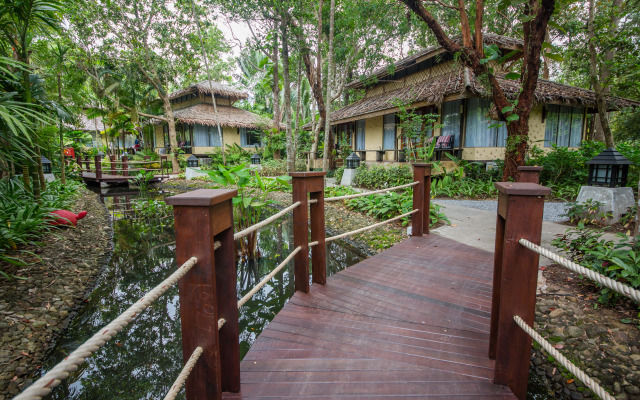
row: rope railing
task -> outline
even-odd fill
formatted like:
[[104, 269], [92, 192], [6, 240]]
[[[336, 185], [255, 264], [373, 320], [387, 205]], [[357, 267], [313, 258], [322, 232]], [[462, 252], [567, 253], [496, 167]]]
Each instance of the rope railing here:
[[601, 386], [585, 373], [567, 359], [559, 352], [547, 341], [531, 327], [519, 316], [515, 315], [514, 320], [517, 325], [521, 328], [546, 351], [553, 357], [565, 368], [579, 380], [587, 386], [603, 400], [614, 400], [614, 398], [607, 392]]
[[366, 192], [350, 195], [341, 196], [335, 197], [325, 198], [325, 202], [329, 202], [345, 200], [355, 198], [367, 196], [374, 194], [383, 193], [397, 190], [417, 185], [420, 182], [416, 181], [411, 183], [394, 187], [374, 191]]
[[17, 396], [13, 400], [38, 400], [50, 393], [53, 388], [57, 386], [82, 364], [89, 357], [126, 326], [137, 316], [183, 277], [197, 264], [197, 258], [192, 257], [183, 264], [165, 280], [155, 287], [111, 322], [100, 330], [39, 379]]
[[[418, 209], [414, 209], [414, 210], [395, 217], [369, 226], [345, 233], [330, 237], [325, 239], [325, 243], [326, 243], [362, 232], [372, 229], [397, 220], [413, 214], [419, 211]], [[319, 243], [317, 241], [309, 243], [310, 247], [317, 245]]]
[[234, 234], [234, 240], [237, 240], [246, 236], [253, 232], [258, 230], [276, 220], [297, 207], [302, 203], [298, 201], [298, 202], [294, 203], [290, 206], [284, 209], [270, 217], [243, 230]]
[[291, 252], [287, 258], [281, 263], [269, 274], [258, 283], [255, 287], [239, 300], [237, 304], [238, 308], [241, 308], [246, 302], [250, 300], [252, 296], [256, 293], [278, 273], [282, 269], [288, 264], [291, 260], [302, 248], [299, 246]]
[[164, 400], [174, 400], [177, 396], [197, 362], [203, 352], [203, 348], [198, 346], [194, 351], [186, 363], [172, 386], [167, 394], [164, 398]]
[[629, 286], [607, 277], [592, 270], [584, 267], [543, 247], [537, 245], [525, 239], [521, 238], [519, 242], [521, 245], [557, 263], [567, 268], [572, 271], [585, 276], [594, 281], [616, 292], [627, 297], [640, 304], [640, 291], [637, 290]]

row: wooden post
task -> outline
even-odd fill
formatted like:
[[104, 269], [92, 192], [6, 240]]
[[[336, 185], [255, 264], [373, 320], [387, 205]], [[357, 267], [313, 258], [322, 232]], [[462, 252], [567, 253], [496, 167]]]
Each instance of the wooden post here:
[[301, 251], [294, 256], [295, 291], [309, 292], [309, 261], [308, 257], [309, 229], [309, 217], [307, 211], [308, 203], [307, 194], [312, 193], [312, 199], [318, 199], [317, 203], [312, 205], [312, 241], [318, 240], [319, 244], [314, 247], [312, 255], [313, 275], [313, 281], [322, 284], [326, 283], [326, 246], [324, 240], [324, 180], [325, 172], [291, 172], [293, 192], [293, 203], [300, 201], [300, 205], [293, 210], [294, 239], [294, 248], [301, 247]]
[[90, 161], [89, 156], [86, 156], [85, 160], [86, 168], [87, 171], [90, 171]]
[[520, 166], [516, 168], [519, 172], [519, 177], [518, 182], [526, 182], [538, 184], [540, 183], [540, 174], [544, 167], [534, 166]]
[[81, 172], [82, 170], [82, 158], [80, 154], [78, 154], [80, 153], [76, 154], [76, 162], [78, 166], [79, 164]]
[[165, 174], [165, 170], [164, 163], [166, 162], [167, 158], [167, 156], [165, 155], [161, 155], [160, 157], [160, 161], [161, 175], [164, 179]]
[[122, 158], [122, 162], [123, 176], [129, 176], [128, 165], [128, 157], [125, 155], [123, 155]]
[[540, 245], [541, 237], [544, 196], [551, 194], [551, 189], [532, 183], [499, 182], [494, 184], [499, 192], [496, 232], [490, 340], [489, 357], [496, 360], [495, 367], [494, 383], [509, 386], [515, 395], [522, 400], [526, 399], [531, 347], [531, 338], [514, 322], [513, 317], [518, 314], [527, 324], [533, 326], [535, 311], [536, 290], [539, 260], [539, 255], [519, 244], [519, 239], [523, 238]]
[[116, 166], [116, 157], [115, 155], [111, 155], [109, 156], [110, 160], [110, 171], [112, 175], [117, 175]]
[[101, 179], [102, 177], [101, 158], [101, 157], [96, 155], [95, 157], [94, 155], [95, 172], [95, 176], [97, 180]]
[[[240, 388], [240, 367], [238, 314], [236, 284], [235, 251], [232, 200], [237, 194], [237, 190], [211, 189], [201, 189], [167, 198], [166, 203], [174, 206], [177, 264], [180, 265], [192, 257], [198, 257], [198, 263], [179, 282], [180, 310], [182, 330], [183, 358], [185, 362], [199, 345], [204, 351], [186, 382], [186, 396], [187, 400], [221, 399], [223, 391], [238, 392]], [[227, 323], [218, 331], [218, 318], [224, 318]], [[214, 251], [214, 242], [220, 242], [221, 246]]]
[[419, 209], [417, 213], [412, 215], [412, 236], [421, 236], [424, 234], [429, 234], [430, 212], [430, 198], [431, 170], [432, 164], [428, 163], [418, 163], [413, 165], [413, 182], [418, 181], [419, 183], [413, 187], [413, 209]]

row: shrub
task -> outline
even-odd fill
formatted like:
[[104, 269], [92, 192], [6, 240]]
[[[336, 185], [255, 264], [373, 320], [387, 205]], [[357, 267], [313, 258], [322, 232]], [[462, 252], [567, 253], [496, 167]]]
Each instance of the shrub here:
[[[617, 241], [609, 241], [602, 239], [603, 231], [596, 229], [588, 228], [580, 222], [576, 228], [567, 230], [565, 234], [553, 240], [552, 245], [566, 252], [573, 261], [585, 267], [593, 270], [612, 279], [625, 283], [637, 289], [640, 288], [640, 240], [635, 240], [623, 234], [618, 234]], [[600, 289], [601, 296], [599, 300], [604, 302], [610, 301], [619, 295], [607, 288]]]
[[361, 187], [371, 189], [381, 189], [412, 183], [413, 177], [410, 166], [405, 165], [393, 166], [389, 167], [381, 166], [372, 166], [370, 167], [365, 164], [359, 167], [354, 182], [355, 185]]
[[495, 187], [493, 180], [480, 180], [467, 178], [457, 179], [451, 175], [445, 175], [433, 180], [431, 188], [432, 195], [436, 197], [445, 197], [456, 198], [460, 197], [480, 199], [497, 196], [497, 190]]
[[337, 185], [338, 184], [341, 182], [343, 174], [344, 174], [345, 167], [344, 166], [340, 166], [342, 167], [337, 168], [334, 173], [334, 176], [336, 180]]
[[324, 193], [326, 198], [331, 197], [337, 197], [341, 196], [354, 194], [359, 193], [349, 186], [335, 186], [333, 187], [325, 187]]

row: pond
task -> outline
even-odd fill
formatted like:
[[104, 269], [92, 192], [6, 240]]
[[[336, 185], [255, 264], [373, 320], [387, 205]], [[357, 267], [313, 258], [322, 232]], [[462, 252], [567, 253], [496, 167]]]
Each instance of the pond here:
[[[175, 286], [136, 318], [133, 323], [116, 336], [51, 393], [50, 399], [155, 399], [164, 397], [182, 367], [181, 329], [180, 324], [178, 290]], [[45, 372], [94, 334], [96, 330], [107, 324], [176, 269], [173, 219], [132, 219], [127, 209], [130, 202], [145, 195], [130, 191], [117, 190], [101, 195], [114, 218], [114, 248], [113, 255], [94, 291], [48, 357], [43, 367]], [[240, 311], [240, 348], [242, 358], [262, 330], [284, 305], [293, 293], [293, 262], [254, 296]], [[293, 249], [293, 231], [291, 217], [285, 217], [262, 229], [258, 236], [258, 246], [262, 256], [257, 262], [243, 261], [238, 262], [238, 292], [241, 297], [280, 263]], [[344, 242], [337, 241], [327, 245], [328, 275], [358, 262], [365, 257]], [[155, 193], [154, 197], [164, 197], [167, 193]]]

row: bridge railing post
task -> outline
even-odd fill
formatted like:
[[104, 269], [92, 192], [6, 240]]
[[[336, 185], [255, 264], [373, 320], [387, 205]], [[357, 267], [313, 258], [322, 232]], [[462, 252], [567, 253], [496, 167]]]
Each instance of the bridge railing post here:
[[80, 167], [81, 173], [82, 171], [82, 158], [80, 153], [76, 154], [76, 164]]
[[88, 155], [85, 158], [85, 162], [87, 172], [88, 171], [90, 171], [90, 159]]
[[[232, 198], [237, 195], [237, 190], [201, 189], [167, 198], [166, 202], [174, 207], [176, 246], [176, 259], [179, 266], [192, 257], [197, 257], [198, 262], [179, 282], [180, 310], [182, 330], [183, 356], [185, 362], [199, 345], [204, 351], [186, 382], [186, 396], [187, 400], [221, 399], [223, 391], [236, 392], [240, 391], [240, 367], [238, 313], [236, 288], [237, 280], [235, 261], [235, 249]], [[227, 322], [218, 331], [218, 321], [222, 317]], [[220, 242], [219, 248], [215, 249], [215, 242]]]
[[536, 166], [520, 166], [516, 168], [519, 172], [519, 177], [518, 182], [526, 182], [538, 184], [540, 183], [540, 174], [544, 167]]
[[412, 236], [421, 236], [424, 234], [429, 234], [430, 212], [430, 202], [431, 170], [432, 164], [428, 163], [418, 163], [413, 165], [413, 182], [418, 181], [419, 183], [413, 187], [413, 209], [418, 209], [419, 211], [412, 216]]
[[544, 196], [551, 194], [551, 189], [530, 182], [524, 183], [500, 182], [495, 184], [499, 192], [495, 247], [492, 304], [489, 357], [495, 360], [494, 383], [508, 386], [520, 400], [526, 399], [531, 346], [531, 338], [514, 322], [513, 317], [518, 314], [528, 325], [534, 325], [536, 290], [539, 259], [538, 254], [528, 250], [518, 243], [520, 237], [540, 245], [541, 238]]
[[[100, 179], [102, 178], [102, 174], [101, 157], [97, 155], [93, 157], [95, 158], [94, 159], [95, 171], [96, 179]], [[87, 164], [87, 170], [89, 170], [88, 165], [88, 161]]]
[[111, 175], [117, 175], [116, 166], [116, 157], [115, 155], [111, 155], [109, 156], [110, 160], [110, 171]]
[[[161, 155], [160, 158], [161, 176], [163, 178], [165, 177], [165, 166], [164, 166], [167, 160], [167, 156], [165, 155]], [[168, 172], [166, 175], [167, 176], [168, 176]]]
[[294, 256], [295, 291], [309, 292], [309, 259], [308, 255], [309, 241], [309, 216], [307, 212], [309, 205], [307, 194], [311, 195], [311, 200], [318, 200], [311, 204], [311, 240], [319, 243], [312, 248], [312, 270], [313, 283], [326, 284], [326, 251], [324, 221], [324, 182], [325, 172], [294, 172], [289, 174], [292, 178], [292, 203], [298, 202], [302, 203], [293, 210], [294, 248], [299, 246], [303, 249]]
[[128, 165], [128, 157], [125, 155], [123, 155], [121, 161], [122, 159], [122, 168], [123, 176], [129, 176]]

